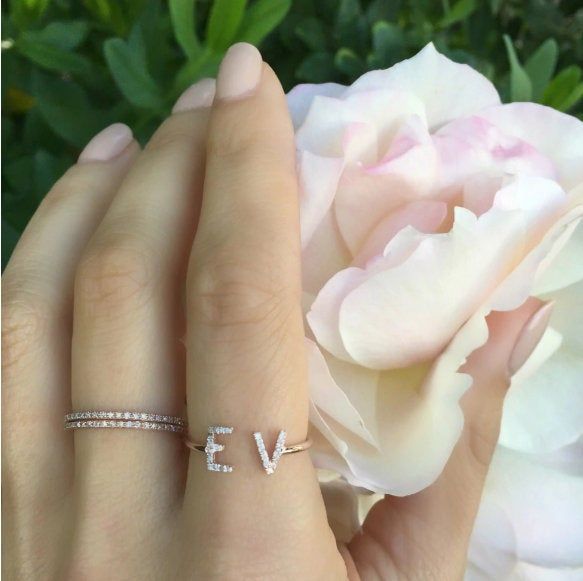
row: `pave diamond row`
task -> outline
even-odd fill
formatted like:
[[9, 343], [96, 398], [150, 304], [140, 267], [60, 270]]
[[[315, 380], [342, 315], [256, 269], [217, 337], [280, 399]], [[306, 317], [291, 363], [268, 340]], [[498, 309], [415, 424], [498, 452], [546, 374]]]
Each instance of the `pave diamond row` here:
[[65, 423], [80, 420], [96, 420], [100, 419], [107, 420], [137, 420], [145, 422], [156, 422], [176, 425], [186, 427], [186, 421], [182, 418], [174, 416], [154, 414], [153, 413], [118, 411], [84, 411], [80, 412], [74, 412], [66, 414], [65, 419]]
[[233, 471], [233, 466], [225, 464], [217, 463], [215, 460], [215, 454], [224, 450], [225, 446], [215, 441], [215, 435], [230, 434], [234, 431], [234, 427], [222, 426], [209, 426], [205, 449], [205, 452], [207, 456], [207, 470], [217, 472], [222, 472], [229, 473]]
[[153, 422], [137, 420], [77, 420], [65, 423], [65, 429], [77, 429], [100, 428], [123, 428], [166, 431], [178, 433], [183, 433], [185, 430], [185, 426], [161, 422]]
[[283, 429], [279, 433], [272, 458], [270, 459], [265, 446], [261, 432], [256, 432], [253, 434], [263, 466], [267, 474], [270, 475], [274, 473], [280, 459], [285, 450], [285, 442], [287, 434]]
[[207, 468], [209, 471], [220, 472], [231, 472], [233, 471], [233, 467], [229, 465], [214, 463], [207, 463]]

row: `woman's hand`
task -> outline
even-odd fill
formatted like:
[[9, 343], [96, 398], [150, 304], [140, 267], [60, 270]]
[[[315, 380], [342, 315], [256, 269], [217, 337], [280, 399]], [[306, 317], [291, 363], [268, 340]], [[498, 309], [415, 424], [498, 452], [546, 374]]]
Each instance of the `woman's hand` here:
[[[465, 399], [467, 430], [440, 480], [424, 492], [407, 498], [386, 498], [373, 509], [361, 533], [346, 547], [338, 548], [329, 526], [314, 469], [306, 452], [283, 456], [273, 476], [264, 473], [252, 433], [261, 430], [271, 455], [278, 432], [285, 428], [289, 444], [306, 440], [309, 408], [301, 301], [299, 225], [293, 132], [281, 86], [255, 48], [241, 43], [227, 53], [216, 84], [206, 79], [188, 90], [142, 152], [126, 126], [114, 125], [97, 136], [46, 197], [21, 240], [5, 273], [3, 299], [3, 463], [5, 576], [7, 580], [266, 579], [323, 580], [346, 579], [459, 579], [463, 572], [467, 545], [497, 432], [511, 343], [486, 347], [468, 364], [489, 366], [488, 384], [474, 386]], [[63, 415], [72, 410], [126, 410], [188, 416], [190, 439], [204, 442], [209, 425], [233, 426], [234, 432], [219, 439], [226, 446], [216, 461], [234, 466], [233, 473], [208, 472], [204, 453], [189, 450], [175, 433], [124, 429], [63, 430]], [[516, 326], [516, 337], [530, 313], [526, 310], [506, 323]]]

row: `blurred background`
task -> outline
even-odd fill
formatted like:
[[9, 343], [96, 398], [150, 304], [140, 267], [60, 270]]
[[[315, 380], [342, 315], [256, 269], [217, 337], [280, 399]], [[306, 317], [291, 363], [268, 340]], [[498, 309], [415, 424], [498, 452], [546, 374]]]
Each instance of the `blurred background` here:
[[449, 58], [472, 65], [493, 81], [505, 101], [536, 101], [583, 118], [583, 0], [13, 0], [2, 4], [2, 187], [3, 191], [2, 260], [4, 266], [28, 220], [51, 185], [73, 162], [91, 136], [110, 123], [118, 121], [129, 124], [143, 143], [167, 114], [181, 91], [202, 76], [214, 76], [222, 56], [231, 43], [243, 40], [260, 46], [265, 59], [275, 69], [287, 91], [297, 83], [334, 81], [348, 84], [367, 70], [386, 67], [413, 55], [431, 40]]

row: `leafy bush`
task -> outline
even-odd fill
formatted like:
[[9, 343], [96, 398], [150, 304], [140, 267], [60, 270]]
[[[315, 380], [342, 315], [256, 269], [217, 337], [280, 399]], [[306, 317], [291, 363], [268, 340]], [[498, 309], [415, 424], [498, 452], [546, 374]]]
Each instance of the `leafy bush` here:
[[31, 0], [14, 0], [3, 12], [3, 134], [3, 256], [5, 262], [19, 236], [44, 194], [75, 158], [92, 135], [108, 124], [119, 120], [131, 125], [140, 141], [146, 140], [186, 86], [204, 76], [214, 76], [222, 56], [230, 44], [241, 39], [261, 46], [265, 59], [273, 66], [287, 89], [300, 82], [338, 81], [347, 84], [368, 69], [387, 67], [410, 56], [432, 40], [443, 53], [458, 61], [467, 62], [493, 80], [505, 100], [533, 100], [582, 117], [583, 13], [579, 0], [305, 0]]

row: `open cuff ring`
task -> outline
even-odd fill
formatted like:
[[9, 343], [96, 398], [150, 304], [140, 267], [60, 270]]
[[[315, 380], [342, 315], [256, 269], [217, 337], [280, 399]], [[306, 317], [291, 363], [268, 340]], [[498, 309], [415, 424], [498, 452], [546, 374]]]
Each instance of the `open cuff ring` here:
[[[280, 430], [273, 454], [270, 459], [261, 432], [254, 432], [253, 435], [264, 470], [269, 475], [274, 473], [281, 457], [286, 454], [291, 454], [307, 450], [311, 446], [312, 442], [309, 438], [303, 442], [286, 446], [285, 442], [287, 434], [284, 430]], [[207, 466], [207, 470], [215, 472], [233, 472], [233, 466], [219, 463], [215, 460], [215, 455], [225, 449], [225, 445], [216, 441], [216, 436], [221, 435], [227, 435], [233, 432], [235, 428], [223, 426], [209, 426], [207, 435], [206, 444], [196, 443], [184, 437], [184, 442], [187, 447], [193, 450], [206, 453]]]

